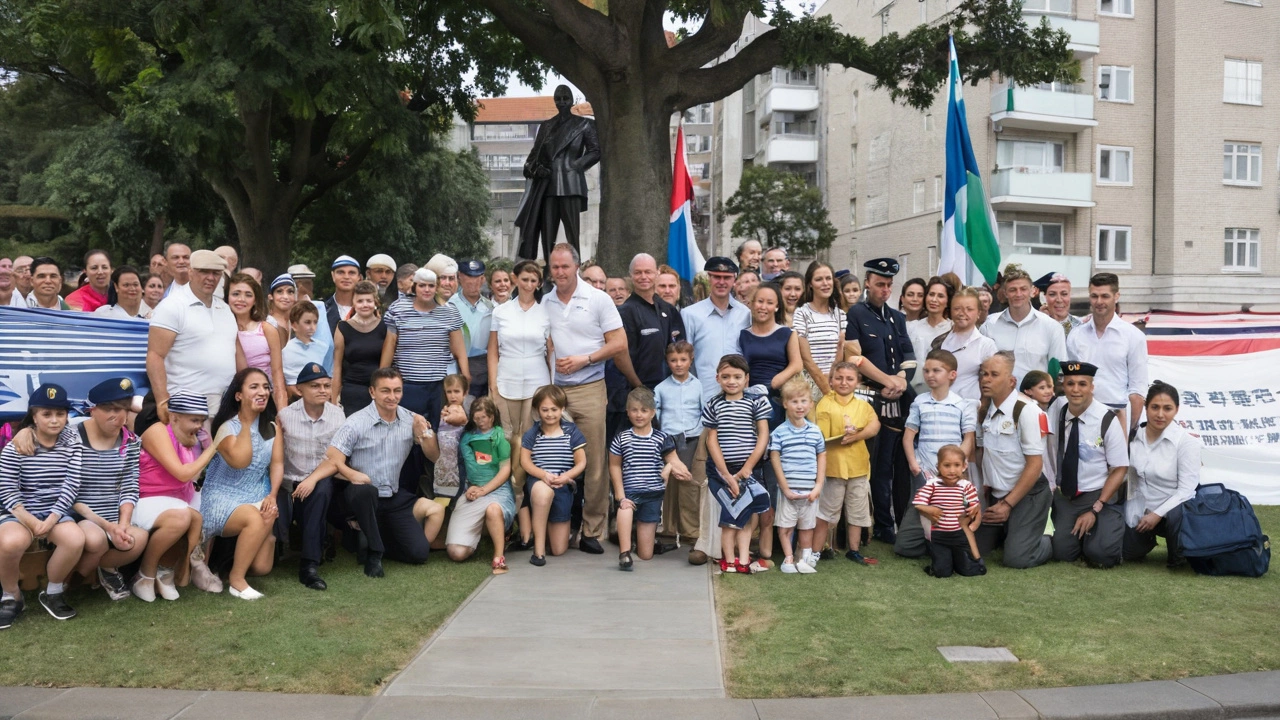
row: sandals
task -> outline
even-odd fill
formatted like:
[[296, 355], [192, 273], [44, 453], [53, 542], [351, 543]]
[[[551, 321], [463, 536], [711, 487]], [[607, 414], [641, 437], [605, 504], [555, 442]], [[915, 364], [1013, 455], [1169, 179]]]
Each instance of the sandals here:
[[497, 575], [505, 574], [508, 572], [508, 568], [505, 562], [505, 556], [499, 556], [501, 557], [494, 558], [492, 562], [492, 574]]

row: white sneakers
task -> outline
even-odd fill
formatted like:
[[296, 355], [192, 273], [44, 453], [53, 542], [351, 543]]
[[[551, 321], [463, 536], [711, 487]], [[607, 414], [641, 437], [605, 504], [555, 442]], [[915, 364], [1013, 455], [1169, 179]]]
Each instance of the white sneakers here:
[[781, 572], [785, 574], [816, 574], [816, 567], [817, 555], [812, 553], [803, 557], [797, 563], [790, 556], [780, 565]]
[[228, 588], [231, 596], [245, 600], [256, 600], [265, 596], [251, 587], [246, 586], [246, 590], [240, 591], [232, 587]]

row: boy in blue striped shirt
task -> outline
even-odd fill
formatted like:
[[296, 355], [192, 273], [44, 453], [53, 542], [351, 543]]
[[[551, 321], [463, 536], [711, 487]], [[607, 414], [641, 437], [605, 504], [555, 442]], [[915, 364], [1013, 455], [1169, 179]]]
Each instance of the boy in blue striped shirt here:
[[[807, 381], [798, 375], [785, 382], [780, 393], [788, 419], [771, 433], [769, 446], [772, 465], [778, 481], [775, 522], [785, 557], [780, 570], [785, 574], [811, 574], [817, 572], [809, 558], [812, 554], [814, 530], [816, 524], [819, 499], [826, 474], [826, 441], [817, 426], [806, 418], [812, 406], [811, 392]], [[802, 556], [800, 562], [796, 562], [793, 551], [792, 536], [798, 527]]]
[[636, 552], [642, 560], [651, 560], [654, 550], [657, 524], [661, 517], [666, 479], [669, 475], [677, 480], [691, 480], [691, 473], [678, 457], [674, 440], [669, 434], [651, 427], [656, 411], [654, 393], [641, 386], [631, 391], [627, 398], [626, 411], [632, 427], [616, 435], [610, 445], [610, 472], [617, 509], [617, 529], [620, 547], [619, 568], [624, 571], [632, 571], [634, 563], [631, 551], [631, 537], [634, 522], [636, 532]]

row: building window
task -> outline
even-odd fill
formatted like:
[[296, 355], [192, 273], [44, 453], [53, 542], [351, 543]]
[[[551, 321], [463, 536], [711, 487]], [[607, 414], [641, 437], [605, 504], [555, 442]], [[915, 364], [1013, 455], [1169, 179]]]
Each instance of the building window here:
[[1098, 175], [1097, 182], [1101, 184], [1122, 185], [1132, 185], [1132, 148], [1098, 146]]
[[1020, 172], [1037, 173], [1058, 173], [1063, 171], [1064, 151], [1063, 143], [1037, 141], [1007, 140], [999, 140], [997, 146], [997, 169], [1013, 169]]
[[1127, 268], [1131, 267], [1130, 248], [1131, 228], [1126, 226], [1112, 226], [1098, 225], [1096, 256], [1096, 266], [1100, 268]]
[[817, 119], [815, 114], [811, 112], [774, 112], [773, 133], [777, 135], [796, 135], [811, 136], [816, 135], [816, 129]]
[[1224, 144], [1223, 177], [1224, 184], [1257, 186], [1261, 185], [1260, 176], [1262, 154], [1261, 145], [1228, 142]]
[[849, 205], [850, 228], [854, 230], [857, 226], [857, 203], [856, 199], [851, 198]]
[[1259, 259], [1259, 230], [1244, 228], [1226, 228], [1224, 234], [1224, 260], [1223, 271], [1228, 272], [1256, 272], [1260, 270]]
[[926, 113], [924, 117], [924, 128], [926, 132], [933, 132], [935, 129], [935, 124], [933, 115], [930, 113]]
[[1061, 255], [1063, 251], [1063, 228], [1062, 224], [1013, 221], [998, 222], [999, 243], [1002, 247], [1011, 248], [1014, 253], [1042, 255]]
[[881, 37], [885, 37], [888, 33], [889, 15], [890, 9], [893, 5], [889, 5], [879, 12]]
[[1100, 66], [1098, 83], [1099, 91], [1099, 98], [1104, 101], [1127, 103], [1133, 103], [1133, 74], [1132, 67]]
[[851, 103], [851, 125], [856, 125], [858, 121], [859, 103], [859, 91], [854, 90], [852, 94]]
[[490, 141], [517, 140], [533, 138], [536, 133], [536, 125], [524, 124], [477, 124], [472, 127], [472, 139], [478, 141]]
[[706, 124], [711, 122], [711, 104], [705, 103], [687, 109], [684, 114], [684, 122], [692, 124]]
[[1262, 66], [1260, 62], [1234, 59], [1225, 59], [1224, 64], [1224, 90], [1223, 101], [1228, 103], [1262, 105], [1262, 95], [1261, 82]]
[[1099, 14], [1126, 17], [1133, 17], [1133, 0], [1099, 0], [1098, 10]]
[[813, 67], [805, 67], [797, 69], [780, 68], [776, 67], [772, 71], [772, 79], [774, 83], [782, 85], [814, 86], [816, 83], [816, 69]]
[[934, 198], [933, 209], [940, 209], [943, 205], [943, 190], [944, 188], [941, 175], [939, 175], [934, 177], [933, 183], [934, 193]]
[[923, 212], [925, 208], [925, 181], [921, 180], [913, 182], [913, 214], [917, 214]]
[[1061, 14], [1070, 14], [1072, 11], [1072, 6], [1073, 0], [1025, 0], [1022, 8], [1024, 12]]

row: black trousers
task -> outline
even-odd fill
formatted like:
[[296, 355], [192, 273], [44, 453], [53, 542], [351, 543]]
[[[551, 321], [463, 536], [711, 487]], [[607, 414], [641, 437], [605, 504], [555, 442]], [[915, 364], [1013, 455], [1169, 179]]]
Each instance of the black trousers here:
[[911, 497], [910, 473], [906, 466], [905, 455], [902, 445], [902, 432], [888, 427], [882, 420], [882, 427], [869, 450], [871, 459], [870, 486], [874, 525], [873, 533], [877, 535], [894, 530], [905, 516]]
[[[548, 196], [543, 197], [538, 234], [544, 258], [548, 260], [551, 249], [557, 238], [560, 225], [564, 226], [566, 239], [576, 250], [580, 250], [579, 238], [581, 221], [580, 216], [587, 208], [586, 198], [579, 196]], [[524, 232], [518, 254], [520, 258], [537, 259], [538, 249], [534, 233]]]
[[[434, 430], [438, 430], [443, 404], [444, 394], [442, 381], [421, 383], [404, 383], [404, 391], [401, 406], [424, 417]], [[400, 489], [413, 494], [420, 494], [427, 497], [434, 497], [434, 464], [426, 458], [419, 445], [415, 442], [402, 466], [400, 477]]]
[[966, 536], [962, 530], [948, 531], [940, 531], [935, 529], [928, 544], [932, 562], [932, 573], [934, 577], [942, 578], [949, 577], [954, 573], [963, 576], [986, 575], [986, 565], [979, 559], [975, 559], [971, 554]]
[[343, 482], [342, 496], [347, 511], [355, 517], [367, 539], [369, 550], [386, 558], [411, 564], [420, 564], [427, 561], [431, 549], [425, 537], [422, 524], [414, 518], [412, 510], [418, 496], [399, 488], [392, 497], [382, 498], [378, 496], [377, 488], [371, 484], [357, 485]]
[[1144, 558], [1157, 546], [1157, 536], [1166, 538], [1167, 556], [1167, 566], [1176, 567], [1184, 562], [1181, 551], [1180, 536], [1183, 514], [1181, 504], [1171, 509], [1161, 521], [1149, 532], [1140, 533], [1134, 528], [1126, 526], [1123, 542], [1123, 557], [1125, 561], [1136, 561]]
[[282, 486], [278, 492], [277, 503], [279, 514], [275, 523], [275, 534], [279, 542], [287, 542], [291, 525], [296, 520], [298, 524], [302, 540], [301, 555], [304, 562], [319, 563], [321, 560], [329, 510], [333, 494], [333, 480], [328, 477], [317, 482], [312, 492], [307, 498], [299, 500], [293, 499], [289, 490]]

